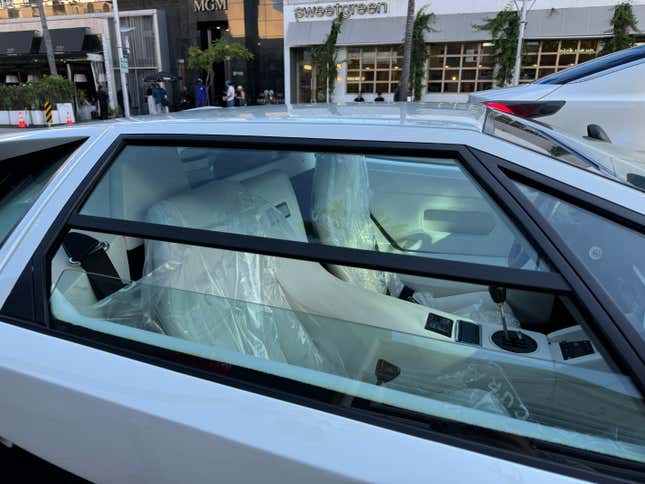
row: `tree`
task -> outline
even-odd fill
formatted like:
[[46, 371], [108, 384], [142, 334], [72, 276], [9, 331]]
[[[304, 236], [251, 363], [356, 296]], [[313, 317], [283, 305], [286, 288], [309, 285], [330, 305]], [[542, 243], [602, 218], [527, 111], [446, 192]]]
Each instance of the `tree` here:
[[415, 15], [415, 0], [408, 0], [408, 6], [406, 20], [405, 36], [404, 39], [403, 62], [399, 90], [400, 100], [406, 101], [408, 94], [408, 88], [410, 77], [410, 71], [412, 51], [412, 44]]
[[634, 46], [634, 40], [630, 33], [630, 29], [638, 33], [638, 21], [632, 10], [632, 5], [628, 2], [622, 2], [614, 7], [613, 16], [610, 22], [611, 27], [612, 37], [606, 41], [601, 52], [603, 55], [622, 50]]
[[411, 58], [411, 68], [410, 77], [415, 99], [420, 101], [423, 88], [423, 80], [425, 72], [425, 66], [428, 55], [428, 50], [425, 42], [424, 33], [429, 32], [433, 30], [431, 26], [434, 21], [434, 14], [426, 11], [426, 5], [417, 12], [413, 27]]
[[486, 19], [485, 24], [473, 26], [478, 30], [482, 30], [490, 32], [493, 44], [493, 53], [491, 57], [492, 64], [497, 70], [495, 78], [500, 87], [508, 84], [512, 79], [516, 56], [519, 33], [519, 13], [508, 6], [494, 17]]
[[241, 45], [236, 43], [231, 43], [221, 39], [216, 39], [208, 48], [203, 50], [193, 46], [188, 49], [188, 66], [192, 68], [207, 72], [206, 83], [208, 87], [209, 99], [210, 97], [210, 92], [214, 84], [214, 75], [213, 64], [232, 59], [242, 59], [249, 60], [253, 59], [253, 54]]
[[57, 76], [57, 70], [55, 60], [53, 47], [50, 34], [48, 27], [45, 9], [44, 8], [43, 0], [35, 0], [38, 7], [42, 30], [42, 34], [45, 45], [47, 58], [51, 77], [52, 76]]
[[344, 18], [342, 12], [333, 21], [325, 43], [312, 49], [312, 59], [316, 65], [318, 82], [325, 87], [325, 99], [328, 104], [335, 90], [335, 83], [337, 75], [337, 54], [336, 43], [341, 30], [341, 26]]

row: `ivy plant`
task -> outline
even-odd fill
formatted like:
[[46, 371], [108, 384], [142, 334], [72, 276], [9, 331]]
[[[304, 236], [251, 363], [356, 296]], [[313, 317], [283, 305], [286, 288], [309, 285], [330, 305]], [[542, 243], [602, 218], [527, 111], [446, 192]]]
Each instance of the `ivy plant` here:
[[610, 23], [613, 36], [605, 42], [601, 54], [607, 54], [628, 48], [634, 46], [634, 39], [629, 30], [638, 32], [638, 21], [633, 11], [631, 3], [627, 2], [622, 2], [614, 7], [613, 15]]
[[411, 70], [410, 75], [415, 99], [420, 100], [422, 96], [423, 84], [423, 80], [425, 72], [425, 66], [428, 55], [428, 51], [424, 37], [424, 33], [433, 31], [432, 24], [435, 19], [434, 13], [426, 12], [426, 5], [417, 12], [414, 23], [413, 28], [411, 59]]
[[519, 35], [519, 15], [517, 11], [511, 8], [510, 3], [505, 9], [499, 12], [495, 17], [486, 19], [484, 24], [473, 26], [478, 30], [487, 31], [491, 34], [493, 46], [493, 52], [491, 58], [492, 65], [498, 69], [495, 77], [498, 85], [501, 86], [507, 85], [512, 79], [516, 55], [517, 44]]
[[334, 93], [336, 80], [338, 69], [338, 64], [336, 44], [340, 33], [343, 20], [343, 15], [341, 12], [333, 21], [327, 38], [323, 44], [312, 49], [312, 59], [316, 65], [318, 86], [324, 86], [325, 92], [325, 101], [329, 102]]

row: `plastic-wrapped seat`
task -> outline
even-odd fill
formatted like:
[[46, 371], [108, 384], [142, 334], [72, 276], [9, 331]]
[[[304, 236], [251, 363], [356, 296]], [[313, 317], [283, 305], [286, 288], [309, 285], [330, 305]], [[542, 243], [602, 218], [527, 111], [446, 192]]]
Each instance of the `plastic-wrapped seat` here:
[[[339, 357], [323, 355], [290, 307], [276, 278], [276, 272], [280, 259], [262, 255], [155, 241], [147, 241], [143, 283], [144, 287], [143, 305], [167, 334], [201, 343], [223, 347], [259, 357], [343, 375], [343, 364]], [[233, 233], [297, 240], [297, 236], [280, 211], [264, 200], [247, 192], [241, 184], [216, 181], [157, 203], [148, 212], [146, 221], [180, 227], [189, 227]]]
[[[326, 153], [317, 153], [316, 158], [316, 166], [313, 180], [312, 221], [321, 243], [329, 245], [369, 250], [379, 250], [376, 229], [371, 219], [369, 202], [370, 198], [370, 188], [367, 164], [364, 155], [357, 155]], [[414, 301], [427, 307], [471, 318], [476, 321], [500, 324], [497, 306], [491, 299], [487, 291], [466, 292], [449, 296], [434, 297], [432, 293], [425, 291], [414, 292]], [[328, 268], [341, 279], [382, 294], [399, 295], [404, 287], [398, 275], [379, 271], [332, 265]], [[505, 304], [506, 321], [512, 326], [520, 326], [509, 305]]]

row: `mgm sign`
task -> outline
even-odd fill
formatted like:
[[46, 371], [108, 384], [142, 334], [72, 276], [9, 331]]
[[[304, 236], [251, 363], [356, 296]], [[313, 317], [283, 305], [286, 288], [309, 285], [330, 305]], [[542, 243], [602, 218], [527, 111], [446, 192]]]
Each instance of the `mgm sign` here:
[[193, 12], [205, 12], [222, 11], [226, 11], [228, 7], [227, 0], [193, 0]]

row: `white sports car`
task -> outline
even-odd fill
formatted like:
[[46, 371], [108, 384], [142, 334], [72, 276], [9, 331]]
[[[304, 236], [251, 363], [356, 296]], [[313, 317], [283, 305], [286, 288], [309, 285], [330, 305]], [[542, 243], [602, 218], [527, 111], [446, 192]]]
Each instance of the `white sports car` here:
[[645, 72], [645, 45], [641, 45], [594, 59], [545, 77], [533, 83], [510, 88], [489, 90], [471, 94], [469, 102], [483, 103], [507, 113], [540, 121], [578, 136], [586, 136], [635, 151], [645, 156]]
[[0, 438], [79, 476], [99, 482], [530, 482], [622, 479], [645, 480], [645, 192], [629, 184], [641, 179], [611, 170], [568, 144], [555, 131], [479, 106], [375, 105], [190, 111], [145, 122], [119, 122], [14, 134], [0, 140]]

